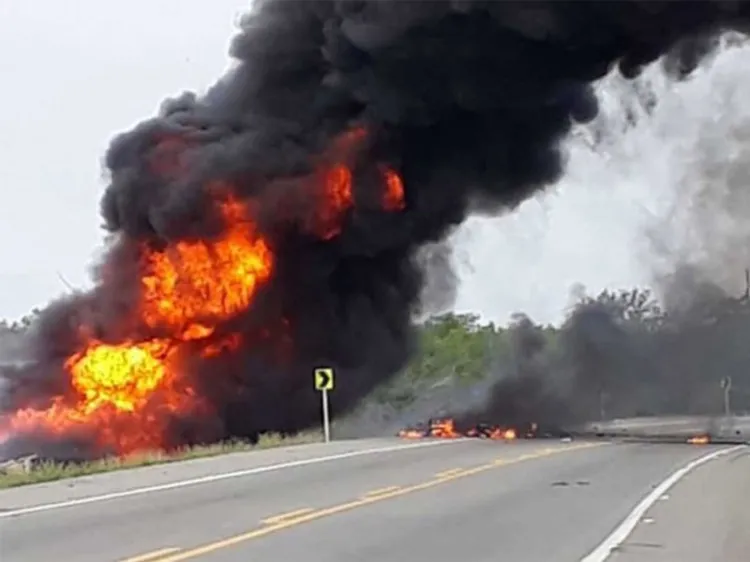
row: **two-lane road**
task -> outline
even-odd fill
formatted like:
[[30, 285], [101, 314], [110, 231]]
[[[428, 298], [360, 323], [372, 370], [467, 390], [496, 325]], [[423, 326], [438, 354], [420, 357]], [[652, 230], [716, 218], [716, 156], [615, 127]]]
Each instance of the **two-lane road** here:
[[602, 562], [616, 544], [622, 543], [608, 559], [614, 562], [721, 562], [748, 561], [750, 510], [745, 507], [750, 489], [750, 459], [744, 449], [734, 449], [693, 469], [682, 479], [682, 469], [700, 458], [729, 448], [592, 442], [523, 441], [508, 443], [473, 440], [408, 444], [382, 440], [317, 445], [239, 455], [93, 477], [0, 493], [0, 561], [47, 562], [51, 559], [75, 562], [234, 562], [257, 561], [356, 562], [408, 561], [455, 562]]

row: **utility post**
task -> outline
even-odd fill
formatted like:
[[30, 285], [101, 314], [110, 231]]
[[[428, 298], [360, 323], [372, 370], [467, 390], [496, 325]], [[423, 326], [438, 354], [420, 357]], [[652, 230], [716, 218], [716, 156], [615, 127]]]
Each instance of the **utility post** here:
[[731, 396], [732, 380], [731, 376], [726, 376], [722, 378], [720, 385], [724, 392], [724, 414], [727, 418], [731, 417]]
[[598, 400], [599, 404], [599, 413], [600, 421], [606, 421], [608, 418], [607, 406], [610, 399], [610, 395], [605, 388], [601, 388], [599, 392]]

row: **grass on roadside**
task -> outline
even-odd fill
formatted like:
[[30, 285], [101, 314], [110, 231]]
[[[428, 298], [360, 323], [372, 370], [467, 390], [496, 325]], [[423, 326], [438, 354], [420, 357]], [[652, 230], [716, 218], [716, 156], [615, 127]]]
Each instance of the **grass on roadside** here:
[[10, 470], [0, 474], [0, 489], [45, 482], [124, 469], [167, 463], [191, 459], [212, 457], [225, 454], [309, 443], [321, 442], [322, 438], [318, 431], [288, 436], [272, 433], [261, 435], [256, 445], [241, 441], [232, 441], [203, 446], [188, 447], [175, 451], [168, 452], [160, 451], [147, 451], [123, 457], [113, 457], [82, 463], [68, 463], [42, 462], [27, 471], [20, 470]]

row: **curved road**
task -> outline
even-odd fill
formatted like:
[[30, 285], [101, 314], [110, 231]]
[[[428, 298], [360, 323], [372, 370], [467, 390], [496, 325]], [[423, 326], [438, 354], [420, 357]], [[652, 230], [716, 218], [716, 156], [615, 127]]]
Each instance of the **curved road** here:
[[508, 443], [472, 440], [449, 442], [400, 443], [393, 440], [369, 440], [304, 446], [158, 466], [0, 492], [0, 560], [18, 562], [176, 562], [186, 560], [210, 562], [280, 561], [335, 562], [429, 561], [434, 562], [602, 562], [679, 562], [746, 561], [750, 543], [746, 530], [750, 527], [750, 456], [746, 448], [594, 442], [523, 441]]

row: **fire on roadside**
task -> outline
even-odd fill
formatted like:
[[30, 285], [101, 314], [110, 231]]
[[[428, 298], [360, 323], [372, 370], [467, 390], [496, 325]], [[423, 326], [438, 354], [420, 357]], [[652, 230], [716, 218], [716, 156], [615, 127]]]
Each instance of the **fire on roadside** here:
[[[154, 247], [144, 242], [140, 246], [139, 295], [133, 307], [120, 315], [118, 331], [126, 335], [118, 341], [101, 341], [88, 325], [77, 326], [78, 346], [60, 365], [67, 378], [69, 391], [51, 398], [46, 404], [22, 408], [0, 419], [0, 438], [36, 432], [63, 437], [86, 432], [102, 450], [122, 455], [142, 450], [167, 448], [165, 440], [169, 418], [204, 408], [186, 372], [186, 361], [197, 356], [206, 361], [244, 345], [254, 345], [240, 333], [226, 333], [218, 328], [251, 306], [258, 291], [273, 277], [276, 263], [273, 245], [261, 231], [254, 215], [256, 200], [239, 200], [231, 183], [218, 180], [205, 186], [223, 223], [222, 233], [212, 239], [171, 242], [167, 247]], [[367, 133], [359, 127], [338, 137], [314, 174], [300, 184], [302, 193], [294, 195], [300, 202], [316, 202], [307, 231], [327, 241], [341, 234], [348, 212], [357, 206], [352, 154], [357, 151]], [[165, 139], [153, 172], [165, 182], [187, 171], [180, 157], [187, 145], [177, 137]], [[382, 164], [379, 168], [383, 189], [380, 207], [384, 212], [398, 212], [405, 208], [403, 180], [394, 169]]]
[[404, 428], [398, 432], [398, 436], [404, 439], [438, 438], [443, 439], [476, 438], [503, 441], [513, 441], [520, 438], [527, 439], [536, 437], [538, 428], [537, 424], [533, 423], [524, 429], [513, 427], [480, 423], [464, 429], [458, 429], [455, 419], [451, 418], [432, 418], [425, 424]]
[[687, 444], [703, 445], [708, 444], [711, 442], [709, 435], [699, 435], [691, 437], [687, 440]]

